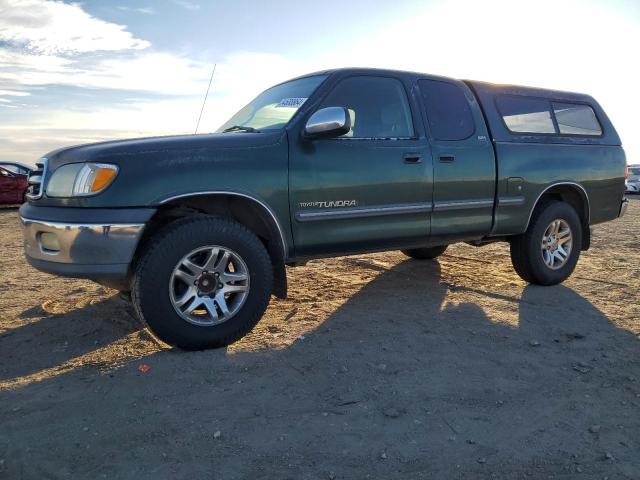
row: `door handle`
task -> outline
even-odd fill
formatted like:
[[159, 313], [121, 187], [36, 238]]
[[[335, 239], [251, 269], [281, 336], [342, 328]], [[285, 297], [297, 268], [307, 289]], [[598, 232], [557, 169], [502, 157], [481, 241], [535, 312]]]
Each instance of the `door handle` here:
[[445, 163], [450, 163], [454, 161], [455, 160], [455, 156], [453, 155], [440, 155], [439, 157], [439, 161]]
[[422, 162], [422, 156], [418, 153], [408, 153], [403, 155], [404, 162], [410, 164], [417, 164]]

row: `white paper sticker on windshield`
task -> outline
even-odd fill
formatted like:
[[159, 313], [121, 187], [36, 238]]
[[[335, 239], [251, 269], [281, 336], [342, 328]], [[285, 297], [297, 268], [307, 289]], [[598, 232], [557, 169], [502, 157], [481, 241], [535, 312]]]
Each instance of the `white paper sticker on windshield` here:
[[303, 103], [308, 99], [305, 97], [294, 97], [290, 98], [285, 98], [280, 101], [276, 106], [276, 108], [298, 108], [303, 105]]

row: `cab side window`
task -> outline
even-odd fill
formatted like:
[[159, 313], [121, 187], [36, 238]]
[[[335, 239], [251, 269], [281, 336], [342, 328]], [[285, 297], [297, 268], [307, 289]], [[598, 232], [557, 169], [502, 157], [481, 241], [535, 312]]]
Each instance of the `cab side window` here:
[[320, 108], [331, 107], [344, 107], [348, 109], [351, 117], [352, 130], [342, 137], [381, 139], [390, 138], [410, 138], [414, 136], [411, 112], [405, 90], [401, 82], [396, 79], [385, 77], [356, 76], [345, 79], [339, 82], [324, 100]]

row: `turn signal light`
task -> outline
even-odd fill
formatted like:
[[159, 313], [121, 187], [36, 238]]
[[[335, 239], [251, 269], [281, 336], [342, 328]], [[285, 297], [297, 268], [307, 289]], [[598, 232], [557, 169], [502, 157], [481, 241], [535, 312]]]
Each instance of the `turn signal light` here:
[[108, 168], [100, 167], [95, 174], [93, 181], [91, 185], [91, 192], [98, 192], [102, 190], [107, 187], [116, 176], [117, 172], [114, 168]]
[[78, 196], [89, 195], [97, 193], [105, 189], [115, 178], [118, 172], [118, 167], [114, 165], [108, 164], [88, 163], [83, 165], [82, 169], [78, 173], [75, 180], [73, 190], [73, 195]]

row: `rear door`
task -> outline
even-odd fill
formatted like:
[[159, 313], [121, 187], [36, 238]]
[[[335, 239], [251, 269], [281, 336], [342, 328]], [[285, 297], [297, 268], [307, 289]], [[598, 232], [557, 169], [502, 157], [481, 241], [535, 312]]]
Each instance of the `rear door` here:
[[434, 203], [431, 226], [432, 241], [481, 237], [491, 231], [495, 192], [496, 168], [493, 148], [479, 105], [470, 90], [464, 83], [451, 80], [425, 78], [418, 81], [420, 96], [424, 110], [433, 155]]
[[432, 187], [432, 171], [430, 151], [423, 132], [418, 108], [413, 108], [407, 93], [409, 85], [399, 78], [377, 75], [356, 75], [341, 79], [321, 102], [318, 108], [339, 106], [349, 109], [352, 119], [352, 131], [341, 137], [309, 141], [301, 138], [301, 131], [290, 135], [290, 205], [296, 256], [310, 256], [344, 252], [383, 249], [425, 242], [429, 234]]

